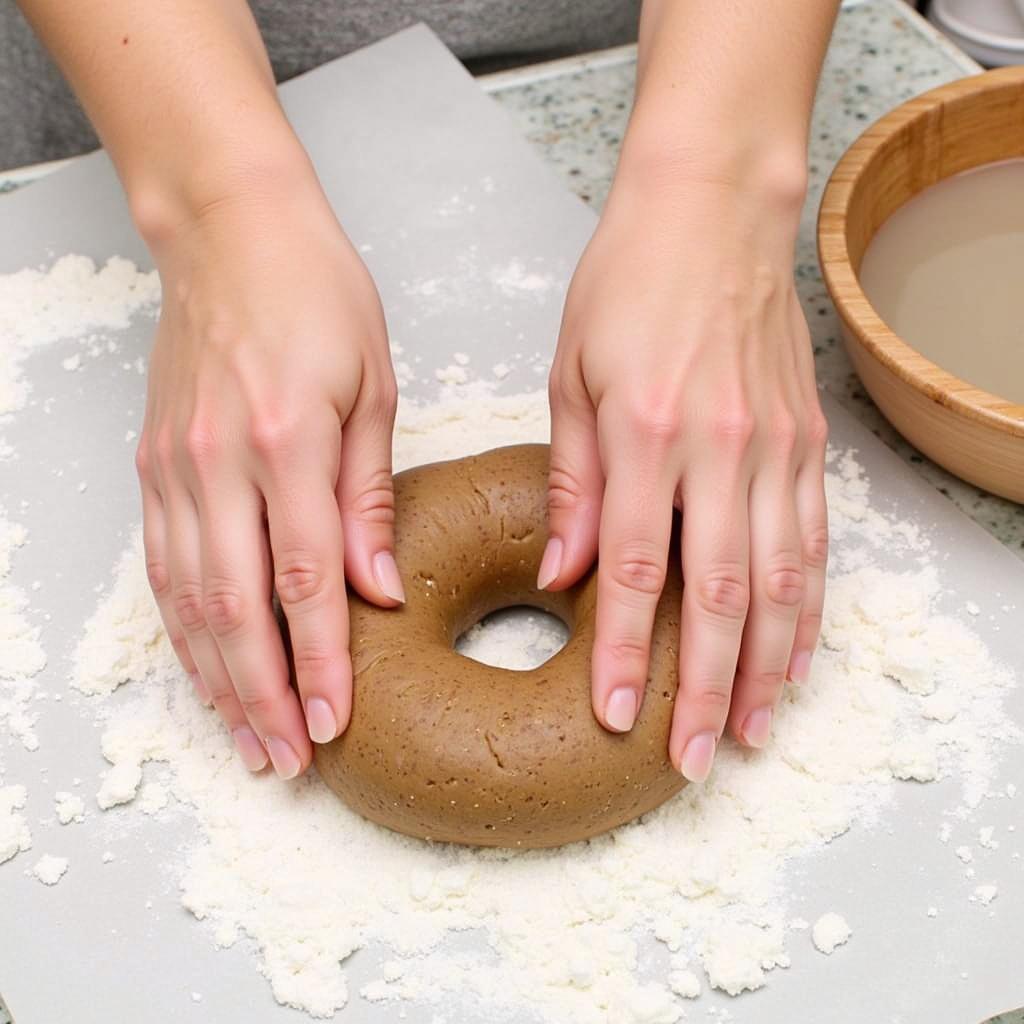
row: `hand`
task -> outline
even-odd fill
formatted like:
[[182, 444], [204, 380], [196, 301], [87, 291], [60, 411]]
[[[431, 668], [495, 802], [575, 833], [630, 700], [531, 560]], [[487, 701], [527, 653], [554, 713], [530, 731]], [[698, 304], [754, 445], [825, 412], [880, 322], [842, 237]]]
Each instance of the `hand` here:
[[597, 620], [592, 666], [593, 708], [599, 721], [614, 732], [630, 730], [644, 693], [653, 619], [665, 576], [674, 506], [681, 509], [684, 588], [680, 645], [680, 678], [669, 747], [671, 761], [691, 782], [705, 779], [726, 726], [745, 745], [762, 748], [769, 740], [773, 712], [786, 680], [806, 680], [819, 628], [825, 583], [827, 528], [823, 485], [826, 426], [817, 400], [812, 353], [791, 270], [803, 183], [776, 188], [768, 174], [764, 185], [741, 188], [727, 180], [617, 182], [594, 238], [584, 253], [570, 289], [550, 382], [552, 425], [549, 541], [537, 586], [561, 589], [575, 583], [600, 551]]
[[[345, 577], [367, 600], [386, 607], [405, 600], [392, 552], [391, 433], [397, 396], [382, 312], [374, 283], [336, 221], [316, 182], [299, 177], [284, 188], [237, 194], [162, 232], [154, 249], [163, 287], [163, 307], [151, 359], [145, 423], [136, 458], [143, 498], [145, 547], [149, 579], [174, 649], [202, 699], [213, 703], [230, 730], [245, 765], [256, 772], [271, 760], [280, 777], [292, 778], [309, 766], [313, 742], [327, 743], [346, 728], [352, 704]], [[290, 687], [285, 651], [270, 602], [275, 589], [289, 625], [299, 696]]]

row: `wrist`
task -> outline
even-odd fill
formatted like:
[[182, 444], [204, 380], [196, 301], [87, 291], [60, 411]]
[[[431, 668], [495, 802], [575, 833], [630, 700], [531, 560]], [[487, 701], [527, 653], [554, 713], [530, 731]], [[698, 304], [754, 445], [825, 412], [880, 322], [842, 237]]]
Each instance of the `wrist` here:
[[206, 144], [180, 147], [180, 151], [141, 164], [122, 174], [133, 220], [144, 241], [155, 253], [217, 207], [263, 203], [303, 192], [308, 187], [321, 191], [312, 164], [280, 108], [263, 114], [249, 112], [222, 133], [210, 127]]
[[674, 108], [649, 100], [637, 102], [626, 133], [613, 187], [626, 186], [669, 201], [698, 189], [727, 192], [778, 214], [798, 217], [807, 194], [807, 143], [801, 125], [790, 131], [752, 123], [735, 113], [676, 102]]

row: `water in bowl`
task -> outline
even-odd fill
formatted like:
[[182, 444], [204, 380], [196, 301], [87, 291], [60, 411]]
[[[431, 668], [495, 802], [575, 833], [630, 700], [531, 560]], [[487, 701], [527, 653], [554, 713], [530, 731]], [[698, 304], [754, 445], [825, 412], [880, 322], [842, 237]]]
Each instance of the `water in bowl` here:
[[877, 233], [865, 252], [859, 274], [862, 288], [881, 319], [907, 343], [937, 365], [974, 386], [1016, 403], [1024, 404], [1024, 159], [1015, 159], [983, 166], [951, 177], [923, 191], [894, 212]]

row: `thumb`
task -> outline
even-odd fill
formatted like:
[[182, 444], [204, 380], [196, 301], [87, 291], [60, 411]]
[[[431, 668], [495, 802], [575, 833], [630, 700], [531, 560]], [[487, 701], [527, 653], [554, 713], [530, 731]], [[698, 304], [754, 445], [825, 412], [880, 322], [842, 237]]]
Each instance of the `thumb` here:
[[336, 493], [341, 516], [344, 541], [345, 577], [362, 596], [376, 605], [393, 606], [405, 602], [404, 589], [394, 556], [394, 500], [391, 447], [395, 408], [393, 377], [391, 387], [383, 386], [375, 394], [364, 387], [351, 414], [342, 429], [340, 465]]
[[552, 418], [548, 498], [549, 537], [538, 575], [538, 589], [562, 590], [576, 582], [590, 567], [596, 557], [604, 481], [598, 446], [596, 413], [582, 381], [570, 382], [565, 380], [565, 372], [553, 370], [549, 391]]

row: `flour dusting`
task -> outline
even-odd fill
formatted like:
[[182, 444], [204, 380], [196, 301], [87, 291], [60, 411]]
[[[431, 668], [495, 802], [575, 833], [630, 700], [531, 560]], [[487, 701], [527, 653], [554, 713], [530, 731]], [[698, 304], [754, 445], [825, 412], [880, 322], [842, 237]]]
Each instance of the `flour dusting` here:
[[[184, 907], [208, 925], [212, 943], [227, 948], [246, 935], [258, 948], [258, 967], [279, 1002], [328, 1018], [352, 1000], [412, 1000], [441, 1012], [471, 995], [498, 1021], [528, 1006], [544, 1021], [586, 1024], [673, 1024], [706, 986], [732, 994], [761, 988], [774, 970], [792, 963], [783, 868], [790, 857], [809, 854], [855, 827], [875, 824], [901, 786], [955, 777], [965, 807], [974, 807], [988, 791], [1000, 745], [1020, 738], [1000, 705], [1012, 679], [965, 623], [941, 611], [942, 578], [917, 528], [870, 507], [870, 488], [853, 452], [833, 452], [827, 482], [836, 550], [819, 651], [808, 684], [788, 688], [778, 709], [772, 745], [759, 753], [724, 742], [710, 781], [689, 788], [642, 820], [562, 850], [513, 852], [432, 845], [387, 832], [347, 811], [314, 773], [292, 784], [244, 770], [216, 714], [199, 705], [173, 658], [147, 587], [139, 538], [121, 557], [113, 586], [84, 630], [73, 672], [78, 689], [104, 696], [123, 683], [140, 684], [136, 698], [112, 712], [101, 745], [111, 768], [100, 787], [100, 805], [145, 802], [149, 760], [167, 763], [167, 791], [196, 815], [199, 839], [178, 871]], [[548, 414], [544, 392], [499, 397], [470, 385], [432, 405], [400, 404], [395, 436], [396, 469], [506, 444], [548, 439]], [[524, 624], [502, 620], [469, 630], [459, 648], [477, 659], [516, 669], [551, 654], [563, 640], [537, 616]], [[345, 962], [355, 951], [380, 942], [394, 951], [374, 980], [351, 992]], [[471, 928], [486, 938], [482, 952], [450, 951], [445, 938]], [[815, 927], [814, 944], [837, 946], [842, 929], [826, 914]], [[653, 936], [669, 966], [653, 970], [645, 951]], [[882, 554], [903, 553], [904, 571], [882, 570]], [[980, 885], [970, 895], [983, 906], [996, 895]]]

